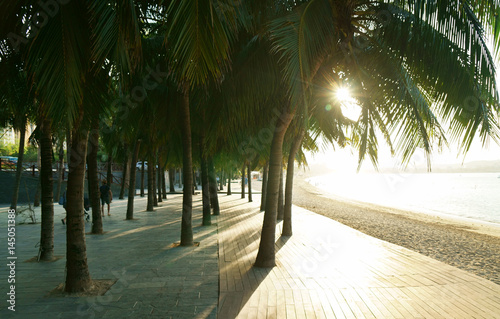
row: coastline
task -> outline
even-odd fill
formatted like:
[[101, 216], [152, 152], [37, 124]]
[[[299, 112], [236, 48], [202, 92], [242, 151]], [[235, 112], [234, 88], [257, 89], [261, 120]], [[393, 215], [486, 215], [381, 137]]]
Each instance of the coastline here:
[[399, 215], [429, 223], [442, 223], [450, 225], [472, 232], [500, 238], [500, 224], [471, 218], [464, 217], [427, 210], [425, 211], [410, 210], [400, 207], [394, 207], [379, 205], [381, 204], [360, 201], [353, 199], [344, 197], [330, 193], [308, 182], [308, 179], [315, 177], [319, 175], [309, 175], [306, 173], [302, 173], [303, 175], [298, 174], [297, 178], [301, 179], [300, 187], [309, 193], [328, 198], [340, 202], [370, 209], [375, 209], [384, 212]]
[[306, 179], [315, 176], [303, 171], [297, 171], [294, 178], [293, 204], [330, 218], [373, 237], [404, 247], [470, 272], [494, 282], [500, 285], [500, 226], [495, 224], [441, 214], [429, 214], [410, 211], [361, 202], [336, 196], [322, 190], [307, 182]]

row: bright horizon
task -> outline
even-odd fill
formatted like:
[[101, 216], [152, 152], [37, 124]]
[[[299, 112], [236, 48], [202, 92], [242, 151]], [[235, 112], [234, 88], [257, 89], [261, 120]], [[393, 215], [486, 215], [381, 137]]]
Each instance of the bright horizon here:
[[[483, 146], [478, 135], [477, 134], [469, 150], [465, 155], [459, 153], [458, 141], [450, 142], [449, 147], [445, 147], [440, 151], [434, 149], [431, 156], [431, 168], [440, 165], [464, 165], [471, 162], [480, 161], [491, 161], [500, 160], [500, 146], [489, 137], [487, 145]], [[356, 172], [358, 167], [358, 155], [357, 151], [349, 146], [343, 149], [338, 147], [334, 150], [331, 146], [325, 151], [321, 151], [315, 154], [305, 151], [307, 161], [310, 166], [318, 164], [326, 166], [336, 171], [339, 170], [343, 171]], [[355, 121], [359, 118], [361, 110], [348, 87], [340, 87], [332, 92], [336, 99], [341, 102], [342, 113], [348, 118]], [[378, 166], [379, 169], [399, 169], [403, 171], [400, 155], [391, 156], [390, 149], [383, 139], [379, 137]], [[406, 168], [427, 168], [427, 161], [424, 150], [420, 149], [414, 153]], [[372, 171], [376, 170], [367, 155], [361, 167], [360, 172]], [[319, 144], [324, 144], [321, 140]]]
[[[477, 138], [473, 143], [468, 153], [464, 156], [458, 154], [458, 147], [454, 144], [450, 145], [450, 149], [443, 149], [443, 152], [434, 151], [431, 159], [431, 168], [441, 165], [460, 165], [478, 161], [500, 161], [500, 147], [491, 140], [487, 148], [483, 148], [479, 140]], [[319, 152], [315, 154], [305, 151], [307, 161], [310, 167], [314, 165], [323, 165], [335, 171], [356, 173], [358, 164], [358, 156], [357, 151], [349, 146], [343, 149], [336, 147], [334, 151], [331, 146], [327, 149]], [[393, 169], [401, 167], [401, 160], [397, 155], [392, 157], [388, 146], [383, 141], [379, 145], [379, 169]], [[420, 150], [415, 153], [407, 168], [417, 167], [422, 168], [426, 168], [426, 161], [423, 150]], [[365, 172], [374, 170], [372, 163], [368, 158], [365, 158], [360, 171]]]

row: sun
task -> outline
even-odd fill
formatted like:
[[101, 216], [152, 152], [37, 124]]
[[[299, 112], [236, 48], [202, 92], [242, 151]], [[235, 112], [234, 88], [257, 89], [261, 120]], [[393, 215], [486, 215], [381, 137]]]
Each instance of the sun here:
[[340, 102], [350, 102], [350, 101], [352, 98], [350, 94], [349, 89], [345, 87], [341, 87], [337, 89], [336, 93], [336, 97], [339, 101]]
[[358, 120], [361, 113], [361, 109], [356, 100], [352, 97], [350, 92], [347, 87], [340, 87], [335, 91], [335, 95], [338, 102], [340, 102], [342, 113], [344, 116], [354, 121]]

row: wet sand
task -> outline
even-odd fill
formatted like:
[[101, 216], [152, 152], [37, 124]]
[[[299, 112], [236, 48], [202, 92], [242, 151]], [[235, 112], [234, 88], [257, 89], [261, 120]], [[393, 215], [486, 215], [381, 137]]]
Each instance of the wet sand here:
[[379, 206], [374, 204], [361, 203], [331, 195], [305, 181], [308, 176], [302, 172], [297, 172], [294, 179], [294, 185], [293, 204], [330, 218], [369, 235], [404, 247], [470, 272], [494, 282], [500, 285], [500, 227], [494, 224], [487, 224], [477, 223], [470, 220], [439, 216], [435, 216]]

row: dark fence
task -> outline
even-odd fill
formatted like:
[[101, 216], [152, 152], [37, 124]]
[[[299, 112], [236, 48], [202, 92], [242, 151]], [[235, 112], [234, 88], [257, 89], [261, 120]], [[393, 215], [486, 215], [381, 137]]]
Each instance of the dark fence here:
[[[30, 175], [33, 177], [38, 177], [39, 173], [38, 166], [37, 162], [23, 162], [22, 166], [23, 170], [23, 175]], [[12, 162], [5, 159], [0, 159], [0, 171], [9, 172], [15, 172], [17, 169], [17, 163]], [[112, 183], [121, 184], [121, 176], [116, 176], [115, 172], [123, 172], [123, 164], [112, 164], [112, 172], [113, 178]], [[107, 163], [98, 163], [98, 167], [99, 177], [100, 180], [107, 178]], [[58, 163], [54, 163], [52, 167], [54, 174], [54, 179], [57, 180], [59, 171]], [[67, 179], [68, 168], [67, 164], [64, 164], [64, 169], [62, 172], [63, 176], [62, 177], [63, 181]]]

